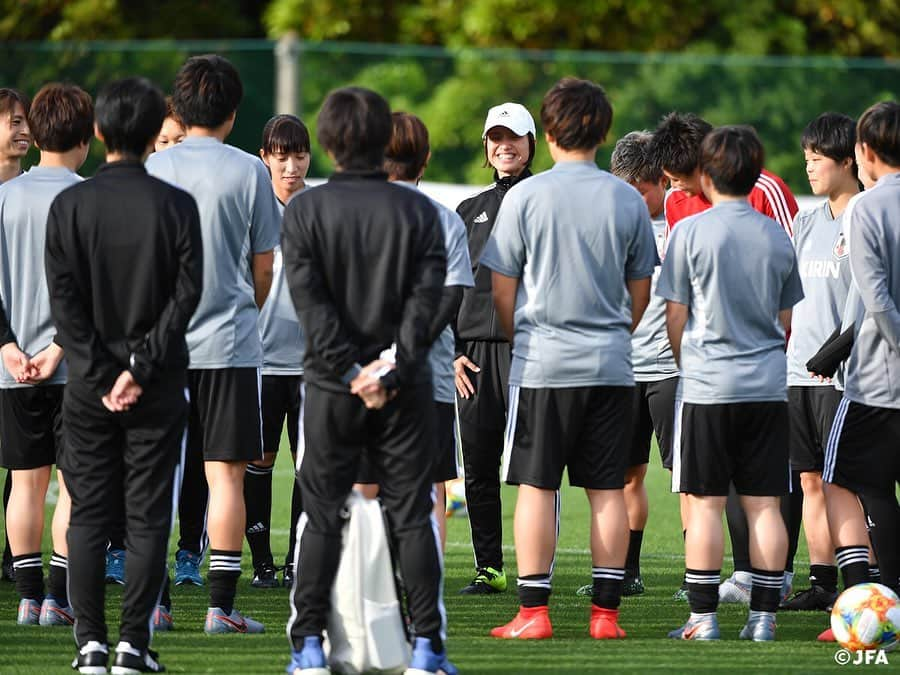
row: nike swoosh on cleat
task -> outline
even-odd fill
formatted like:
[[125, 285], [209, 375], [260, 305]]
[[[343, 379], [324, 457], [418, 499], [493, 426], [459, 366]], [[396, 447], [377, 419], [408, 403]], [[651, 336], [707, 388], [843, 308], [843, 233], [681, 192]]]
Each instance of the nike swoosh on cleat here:
[[520, 629], [510, 629], [510, 636], [514, 638], [518, 638], [521, 634], [535, 622], [535, 618], [525, 623]]
[[243, 633], [247, 633], [247, 626], [245, 622], [240, 622], [240, 623], [233, 621], [227, 617], [222, 615], [220, 615], [216, 617], [215, 616], [216, 620], [222, 621], [229, 624], [235, 628], [238, 632]]

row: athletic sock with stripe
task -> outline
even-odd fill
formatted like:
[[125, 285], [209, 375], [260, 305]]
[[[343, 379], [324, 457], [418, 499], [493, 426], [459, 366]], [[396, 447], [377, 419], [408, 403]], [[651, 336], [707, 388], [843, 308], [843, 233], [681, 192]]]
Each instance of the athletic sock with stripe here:
[[517, 586], [521, 607], [532, 607], [547, 606], [551, 590], [551, 578], [549, 574], [534, 574], [530, 575], [521, 576], [517, 578]]
[[777, 609], [781, 599], [782, 586], [784, 578], [784, 570], [770, 571], [752, 568], [752, 586], [750, 602], [750, 612], [765, 612], [774, 613]]
[[272, 502], [272, 485], [273, 467], [259, 467], [249, 463], [246, 470], [244, 481], [244, 498], [246, 506], [246, 536], [252, 556], [252, 561], [254, 568], [265, 563], [272, 564], [272, 555], [270, 537]]
[[219, 608], [226, 614], [230, 614], [233, 609], [237, 581], [240, 576], [241, 551], [228, 551], [211, 549], [208, 579], [210, 591], [210, 606]]
[[721, 569], [711, 570], [702, 570], [687, 568], [685, 574], [685, 578], [688, 588], [689, 602], [692, 614], [707, 614], [716, 612], [719, 600], [718, 588], [721, 580]]
[[869, 579], [869, 559], [868, 546], [862, 545], [846, 546], [836, 548], [835, 553], [836, 560], [842, 576], [845, 589], [861, 583], [866, 583]]
[[592, 599], [593, 605], [605, 609], [615, 610], [619, 607], [622, 595], [625, 572], [624, 568], [612, 568], [597, 566], [592, 566], [592, 573], [593, 588]]
[[67, 557], [61, 555], [54, 551], [51, 555], [48, 578], [48, 595], [58, 602], [63, 607], [68, 606], [67, 587]]
[[43, 571], [41, 553], [39, 551], [11, 557], [15, 574], [15, 581], [16, 589], [22, 599], [33, 599], [39, 602], [43, 600], [44, 594]]

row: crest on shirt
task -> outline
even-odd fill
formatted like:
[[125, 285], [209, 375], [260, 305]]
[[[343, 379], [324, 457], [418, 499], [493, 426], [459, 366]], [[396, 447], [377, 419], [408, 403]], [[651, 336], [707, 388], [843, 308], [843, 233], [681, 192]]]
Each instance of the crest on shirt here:
[[833, 254], [834, 258], [839, 260], [845, 258], [849, 255], [849, 248], [847, 239], [843, 231], [841, 231], [836, 238], [833, 249]]

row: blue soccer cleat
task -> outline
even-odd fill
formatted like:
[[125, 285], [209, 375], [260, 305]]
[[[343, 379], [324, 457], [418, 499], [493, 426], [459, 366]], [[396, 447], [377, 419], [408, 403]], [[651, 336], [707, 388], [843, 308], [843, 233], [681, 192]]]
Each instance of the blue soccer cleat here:
[[438, 654], [433, 651], [430, 639], [425, 637], [416, 637], [411, 662], [404, 675], [429, 675], [440, 672], [446, 675], [458, 675], [458, 670], [447, 658], [445, 649]]
[[67, 605], [65, 606], [61, 605], [55, 598], [48, 596], [44, 600], [41, 606], [39, 621], [40, 626], [72, 626], [75, 621], [74, 613], [72, 607]]
[[185, 550], [178, 550], [176, 555], [175, 576], [174, 581], [175, 585], [191, 585], [202, 586], [204, 582], [200, 574], [200, 568], [201, 556]]
[[125, 583], [125, 565], [126, 551], [119, 549], [108, 549], [106, 556], [106, 568], [105, 579], [106, 583], [124, 585]]
[[17, 625], [39, 625], [39, 621], [41, 613], [41, 602], [37, 600], [28, 598], [20, 599], [18, 608], [17, 621]]
[[208, 634], [239, 633], [239, 634], [260, 633], [264, 633], [265, 631], [263, 624], [248, 617], [242, 616], [236, 609], [232, 609], [231, 614], [225, 614], [221, 608], [213, 607], [209, 607], [207, 613], [204, 630]]
[[717, 618], [715, 615], [695, 619], [689, 618], [687, 622], [681, 627], [668, 633], [669, 638], [686, 640], [705, 641], [719, 640], [721, 636]]
[[757, 613], [751, 611], [746, 624], [742, 629], [739, 635], [740, 639], [758, 642], [775, 641], [775, 636], [776, 624], [774, 615], [767, 613]]

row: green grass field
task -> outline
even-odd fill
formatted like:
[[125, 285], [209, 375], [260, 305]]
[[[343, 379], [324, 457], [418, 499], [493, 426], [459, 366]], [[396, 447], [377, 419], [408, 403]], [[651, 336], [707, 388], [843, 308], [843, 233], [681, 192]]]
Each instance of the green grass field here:
[[[449, 655], [464, 674], [638, 672], [816, 672], [835, 669], [835, 646], [817, 643], [814, 638], [826, 624], [825, 614], [785, 613], [779, 617], [778, 641], [771, 644], [747, 643], [736, 639], [747, 609], [726, 605], [719, 610], [723, 639], [717, 643], [682, 643], [666, 639], [666, 631], [681, 625], [688, 613], [687, 604], [670, 600], [682, 574], [683, 554], [677, 497], [668, 491], [668, 477], [655, 456], [648, 475], [651, 509], [643, 547], [642, 567], [647, 593], [623, 600], [621, 622], [629, 637], [621, 641], [594, 641], [588, 636], [589, 599], [575, 596], [575, 589], [590, 579], [587, 500], [581, 491], [567, 488], [563, 492], [562, 528], [551, 605], [554, 639], [535, 643], [500, 641], [488, 637], [489, 628], [508, 621], [518, 608], [514, 585], [506, 594], [486, 597], [462, 597], [456, 594], [473, 572], [467, 520], [459, 517], [450, 521], [446, 562], [445, 599], [449, 617]], [[237, 605], [243, 612], [265, 623], [268, 633], [256, 636], [204, 636], [202, 629], [207, 601], [207, 588], [173, 588], [175, 631], [156, 635], [154, 645], [170, 673], [282, 673], [289, 653], [284, 628], [289, 613], [287, 589], [258, 590], [250, 587], [249, 553], [246, 549]], [[15, 619], [18, 598], [12, 584], [0, 585], [0, 673], [67, 673], [75, 651], [71, 630], [16, 626]], [[277, 562], [286, 550], [292, 472], [288, 453], [282, 453], [276, 468], [273, 548]], [[504, 504], [507, 571], [514, 584], [515, 560], [512, 544], [512, 519], [515, 491], [506, 487]], [[121, 588], [108, 586], [107, 606], [111, 642], [115, 643]], [[807, 559], [804, 545], [797, 558], [798, 583], [806, 586]], [[45, 563], [49, 557], [49, 544], [45, 544]], [[728, 556], [724, 573], [730, 573]]]

